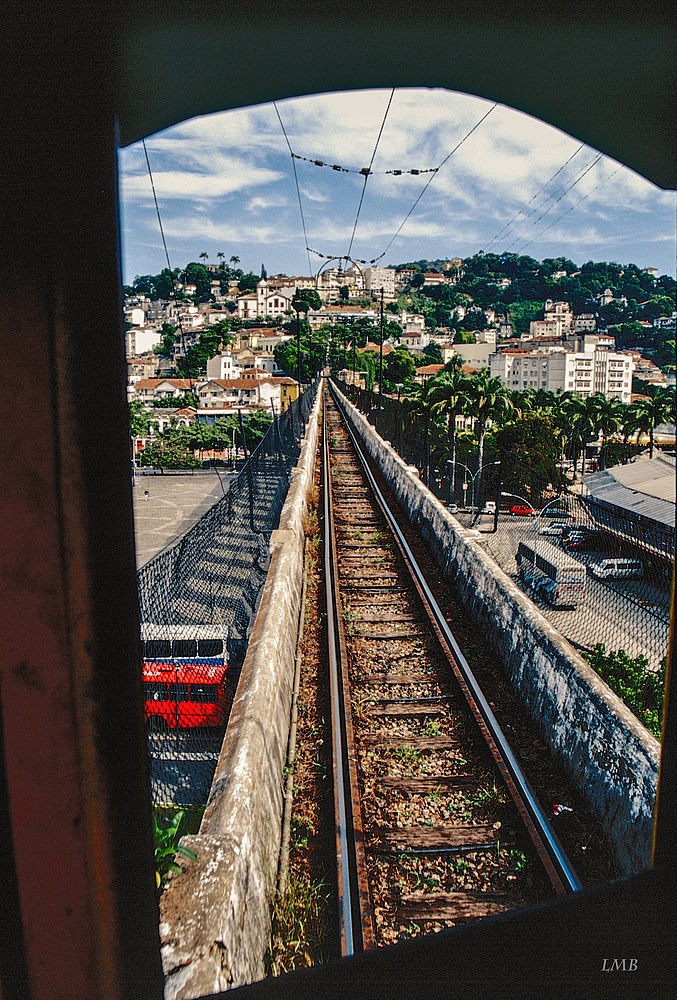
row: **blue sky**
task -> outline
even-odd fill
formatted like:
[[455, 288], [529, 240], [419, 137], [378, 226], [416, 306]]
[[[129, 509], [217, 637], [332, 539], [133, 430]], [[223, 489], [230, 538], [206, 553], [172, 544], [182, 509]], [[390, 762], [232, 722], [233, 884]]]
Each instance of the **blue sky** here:
[[[539, 259], [564, 255], [579, 264], [590, 259], [657, 267], [659, 272], [675, 275], [676, 237], [676, 192], [661, 190], [631, 170], [560, 131], [518, 111], [476, 97], [437, 89], [400, 89], [394, 93], [365, 190], [351, 256], [369, 261], [381, 255], [381, 266], [419, 259], [466, 257], [480, 250], [522, 252]], [[289, 149], [272, 103], [191, 119], [146, 140], [172, 268], [181, 267], [204, 251], [215, 264], [218, 252], [239, 257], [242, 269], [299, 275], [316, 274], [323, 260], [307, 252]], [[280, 101], [277, 106], [294, 154], [351, 169], [349, 174], [295, 160], [309, 247], [327, 256], [347, 254], [365, 181], [357, 171], [369, 165], [391, 95], [390, 89], [311, 96]], [[123, 278], [128, 284], [136, 274], [157, 273], [166, 265], [143, 148], [140, 142], [119, 151], [122, 216]], [[489, 116], [439, 169], [396, 239], [390, 243], [432, 174], [394, 176], [385, 171], [437, 168], [491, 107]]]

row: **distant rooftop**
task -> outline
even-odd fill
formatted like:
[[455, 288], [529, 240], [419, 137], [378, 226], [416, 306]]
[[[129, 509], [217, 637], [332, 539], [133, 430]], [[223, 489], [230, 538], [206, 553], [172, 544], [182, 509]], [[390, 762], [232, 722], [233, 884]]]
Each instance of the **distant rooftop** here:
[[676, 480], [676, 459], [670, 456], [660, 455], [651, 459], [641, 456], [629, 464], [615, 466], [610, 469], [583, 477], [583, 485], [591, 497], [623, 509], [629, 513], [648, 518], [661, 524], [675, 528]]

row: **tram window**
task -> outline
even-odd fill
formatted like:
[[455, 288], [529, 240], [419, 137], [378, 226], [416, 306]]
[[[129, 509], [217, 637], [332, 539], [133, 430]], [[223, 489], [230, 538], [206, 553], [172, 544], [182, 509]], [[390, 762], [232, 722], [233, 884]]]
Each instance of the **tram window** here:
[[168, 696], [167, 691], [167, 685], [158, 683], [151, 683], [147, 682], [145, 685], [145, 696], [147, 701], [162, 701], [167, 700]]
[[197, 656], [197, 640], [184, 639], [182, 640], [174, 640], [172, 643], [172, 652], [174, 657], [192, 657]]
[[191, 694], [190, 699], [192, 702], [211, 703], [216, 703], [218, 700], [218, 689], [217, 685], [210, 684], [198, 685], [194, 684], [191, 688]]
[[144, 658], [149, 659], [171, 658], [171, 650], [171, 642], [167, 640], [148, 640], [144, 642]]
[[223, 640], [219, 639], [202, 639], [198, 641], [198, 653], [200, 657], [215, 657], [223, 654]]
[[189, 701], [189, 685], [185, 684], [170, 684], [170, 701]]

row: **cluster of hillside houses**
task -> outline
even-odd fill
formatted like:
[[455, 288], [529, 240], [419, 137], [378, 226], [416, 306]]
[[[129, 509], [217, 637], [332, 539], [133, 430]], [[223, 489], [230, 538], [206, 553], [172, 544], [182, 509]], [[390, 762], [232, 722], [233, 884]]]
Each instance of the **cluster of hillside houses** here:
[[[129, 398], [152, 403], [153, 398], [183, 395], [188, 387], [184, 380], [172, 377], [175, 363], [209, 325], [236, 314], [250, 324], [234, 335], [233, 343], [208, 363], [207, 376], [193, 381], [190, 387], [199, 396], [199, 417], [210, 421], [239, 409], [261, 406], [281, 412], [299, 392], [296, 381], [277, 367], [275, 347], [290, 337], [273, 324], [289, 318], [292, 299], [297, 289], [310, 288], [318, 291], [323, 305], [306, 316], [312, 328], [363, 319], [378, 323], [381, 288], [385, 302], [393, 302], [412, 274], [392, 268], [354, 268], [349, 270], [327, 269], [316, 278], [279, 276], [261, 279], [253, 293], [238, 295], [235, 283], [226, 295], [217, 279], [212, 286], [213, 301], [196, 306], [189, 301], [153, 301], [145, 296], [128, 297], [125, 306]], [[399, 341], [386, 341], [384, 354], [404, 345], [412, 354], [423, 354], [430, 343], [438, 343], [444, 365], [456, 355], [467, 372], [488, 368], [492, 376], [498, 376], [511, 390], [538, 389], [570, 391], [585, 396], [596, 392], [630, 402], [633, 374], [656, 385], [667, 385], [667, 375], [637, 351], [615, 349], [615, 339], [599, 328], [596, 313], [575, 315], [568, 302], [546, 301], [543, 319], [532, 321], [529, 332], [515, 338], [509, 320], [490, 309], [484, 310], [485, 326], [475, 331], [473, 343], [451, 343], [451, 331], [427, 329], [424, 316], [389, 310], [387, 318], [396, 320], [403, 330]], [[153, 350], [162, 340], [162, 323], [180, 325], [182, 336], [176, 340], [174, 358], [162, 359]], [[461, 261], [451, 261], [444, 272], [424, 273], [425, 285], [454, 282]], [[417, 379], [422, 382], [436, 374], [443, 365], [430, 364], [418, 367]], [[359, 360], [353, 370], [342, 373], [349, 380], [361, 381]], [[676, 313], [655, 322], [674, 331]], [[613, 300], [613, 293], [607, 289], [599, 298], [599, 306]], [[460, 319], [466, 314], [461, 305], [455, 309]], [[374, 343], [361, 350], [379, 350]], [[189, 295], [194, 288], [187, 286], [182, 290]], [[251, 325], [258, 320], [267, 325]]]

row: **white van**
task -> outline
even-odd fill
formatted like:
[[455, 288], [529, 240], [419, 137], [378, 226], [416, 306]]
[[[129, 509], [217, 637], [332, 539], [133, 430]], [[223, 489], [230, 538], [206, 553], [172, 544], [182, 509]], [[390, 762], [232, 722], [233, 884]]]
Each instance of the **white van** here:
[[630, 558], [622, 558], [608, 558], [589, 565], [590, 572], [596, 577], [602, 579], [617, 579], [638, 578], [642, 576], [644, 568], [641, 560]]

